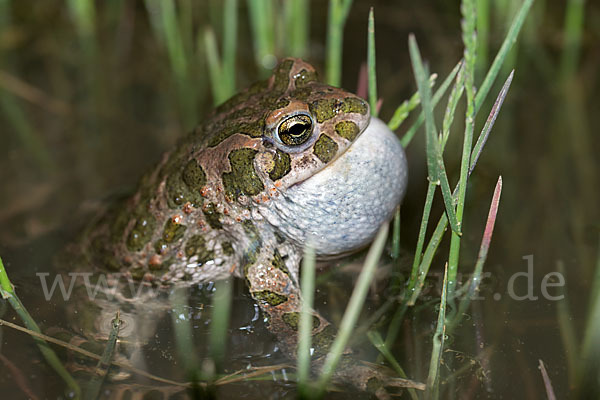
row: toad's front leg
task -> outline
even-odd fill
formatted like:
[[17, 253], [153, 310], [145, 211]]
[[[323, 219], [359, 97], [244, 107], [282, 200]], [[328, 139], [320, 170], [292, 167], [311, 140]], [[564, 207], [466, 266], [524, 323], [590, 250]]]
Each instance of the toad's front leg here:
[[[299, 318], [302, 307], [302, 298], [298, 281], [298, 268], [299, 260], [295, 260], [293, 256], [284, 258], [277, 249], [262, 247], [254, 259], [244, 266], [244, 274], [252, 297], [256, 300], [267, 319], [269, 328], [277, 337], [280, 347], [291, 359], [295, 360], [297, 356]], [[374, 390], [375, 392], [383, 390], [383, 386], [402, 386], [379, 367], [363, 363], [351, 356], [348, 350], [344, 355], [341, 363], [333, 378], [340, 383], [350, 383], [362, 390]], [[313, 310], [312, 339], [312, 362], [313, 370], [319, 370], [323, 364], [330, 347], [335, 337], [335, 330], [332, 325], [317, 312]]]

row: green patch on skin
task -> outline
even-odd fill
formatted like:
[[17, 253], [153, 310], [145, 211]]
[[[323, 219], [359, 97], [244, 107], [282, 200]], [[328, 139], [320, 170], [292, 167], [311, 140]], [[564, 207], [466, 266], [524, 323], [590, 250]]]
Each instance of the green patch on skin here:
[[239, 93], [235, 95], [217, 107], [216, 112], [218, 114], [230, 112], [234, 108], [245, 102], [252, 96], [264, 91], [268, 88], [268, 80], [263, 80], [254, 83], [245, 91]]
[[206, 183], [206, 175], [204, 171], [196, 159], [191, 159], [186, 165], [182, 173], [182, 180], [191, 190], [196, 191], [200, 190]]
[[336, 155], [338, 150], [338, 146], [335, 141], [325, 134], [322, 134], [317, 141], [314, 146], [314, 153], [323, 163], [327, 163], [333, 159]]
[[[299, 312], [289, 312], [282, 315], [282, 319], [292, 330], [297, 331], [299, 326], [300, 314]], [[319, 318], [312, 314], [312, 329], [318, 328], [320, 324]]]
[[318, 79], [317, 73], [314, 71], [310, 71], [310, 72], [303, 68], [300, 72], [295, 75], [294, 74], [295, 85], [298, 89], [303, 87], [310, 82], [315, 81], [319, 80]]
[[217, 207], [215, 203], [210, 203], [202, 209], [206, 221], [212, 229], [222, 229], [223, 226], [220, 220], [220, 216], [223, 215], [217, 211]]
[[156, 224], [156, 219], [150, 214], [145, 214], [141, 215], [137, 215], [136, 222], [132, 230], [129, 234], [126, 243], [128, 250], [133, 251], [139, 251], [151, 240]]
[[311, 112], [316, 118], [318, 123], [324, 122], [336, 116], [342, 106], [340, 100], [333, 98], [326, 98], [322, 99], [316, 100], [308, 105]]
[[254, 158], [258, 151], [253, 149], [243, 148], [231, 152], [228, 156], [232, 171], [223, 173], [222, 180], [226, 195], [233, 200], [242, 195], [253, 196], [258, 194], [264, 189], [264, 185], [258, 176], [254, 167]]
[[338, 135], [350, 141], [353, 141], [359, 133], [359, 128], [354, 122], [350, 121], [341, 121], [335, 125], [335, 130]]
[[117, 211], [109, 212], [114, 216], [111, 222], [110, 229], [110, 241], [113, 243], [117, 243], [121, 241], [125, 230], [131, 217], [131, 213], [127, 208], [125, 202], [118, 202], [118, 207], [121, 208]]
[[[115, 257], [114, 252], [110, 250], [110, 248], [106, 246], [106, 244], [104, 236], [95, 236], [90, 243], [90, 249], [94, 258], [97, 259], [98, 263], [103, 266], [107, 269], [111, 271], [118, 271], [121, 269], [121, 265]], [[89, 262], [89, 259], [84, 256], [82, 262]], [[73, 260], [69, 259], [64, 261], [72, 264]]]
[[224, 255], [230, 256], [234, 254], [234, 249], [231, 242], [226, 241], [221, 244], [223, 252]]
[[289, 270], [288, 270], [282, 257], [277, 249], [275, 249], [271, 263], [273, 267], [278, 269], [285, 273], [286, 275], [290, 276]]
[[189, 238], [186, 243], [184, 252], [189, 259], [195, 255], [198, 256], [198, 262], [203, 264], [213, 259], [214, 257], [214, 252], [207, 249], [206, 244], [206, 239], [201, 235], [194, 235]]
[[142, 280], [143, 277], [145, 273], [145, 270], [141, 267], [135, 267], [129, 270], [131, 277], [135, 280]]
[[327, 325], [324, 329], [314, 335], [313, 334], [312, 343], [314, 350], [314, 356], [318, 357], [327, 354], [335, 338], [336, 331], [331, 325]]
[[264, 123], [264, 119], [262, 117], [253, 122], [246, 122], [230, 123], [226, 126], [219, 129], [219, 127], [215, 127], [216, 134], [210, 138], [207, 144], [208, 147], [214, 147], [218, 145], [226, 139], [236, 133], [243, 134], [255, 138], [263, 135]]
[[168, 243], [164, 240], [162, 239], [160, 239], [155, 242], [154, 247], [156, 253], [161, 255], [166, 253], [167, 252], [169, 247]]
[[262, 290], [264, 291], [251, 292], [252, 296], [257, 300], [265, 302], [272, 306], [276, 306], [282, 304], [288, 300], [287, 296], [282, 295], [268, 290]]
[[287, 107], [290, 103], [290, 101], [291, 100], [283, 98], [285, 99], [279, 99], [275, 105], [276, 110], [277, 109], [281, 109]]
[[158, 254], [165, 254], [168, 249], [170, 244], [182, 238], [187, 228], [185, 225], [178, 224], [169, 219], [165, 224], [162, 235], [161, 239], [155, 242], [154, 246], [155, 250]]
[[290, 96], [295, 99], [298, 100], [306, 102], [310, 96], [313, 90], [309, 87], [301, 87], [303, 88], [298, 88], [292, 92]]
[[273, 84], [273, 91], [277, 93], [282, 93], [288, 89], [290, 77], [289, 76], [290, 71], [293, 64], [293, 60], [285, 60], [277, 65], [273, 72], [274, 79]]
[[260, 234], [258, 230], [254, 224], [250, 219], [245, 219], [247, 220], [242, 221], [242, 226], [250, 242], [260, 242]]
[[170, 218], [165, 224], [163, 231], [162, 237], [167, 243], [171, 243], [181, 238], [184, 234], [187, 228], [185, 225], [179, 224], [175, 222]]
[[291, 160], [290, 155], [278, 149], [274, 155], [273, 160], [274, 163], [272, 169], [268, 171], [269, 176], [272, 181], [275, 181], [280, 179], [287, 175], [291, 170]]
[[[184, 182], [183, 177], [185, 169], [183, 173], [172, 172], [167, 178], [165, 188], [166, 188], [167, 204], [169, 208], [174, 209], [180, 207], [187, 202], [190, 202], [193, 206], [197, 207], [201, 205], [203, 200], [201, 196], [197, 190], [190, 190], [190, 186]], [[192, 182], [192, 176], [187, 176], [188, 180]], [[198, 176], [195, 176], [196, 180], [200, 180]]]
[[357, 97], [346, 97], [343, 102], [342, 111], [346, 113], [358, 113], [364, 115], [366, 115], [369, 109], [367, 103], [363, 100]]

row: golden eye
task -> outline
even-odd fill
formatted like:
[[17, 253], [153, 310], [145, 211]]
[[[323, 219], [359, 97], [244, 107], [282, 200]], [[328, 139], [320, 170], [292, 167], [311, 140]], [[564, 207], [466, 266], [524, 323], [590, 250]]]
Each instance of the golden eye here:
[[289, 117], [280, 123], [277, 133], [279, 138], [282, 143], [288, 146], [297, 146], [306, 142], [311, 136], [313, 124], [310, 116], [303, 114], [300, 114]]

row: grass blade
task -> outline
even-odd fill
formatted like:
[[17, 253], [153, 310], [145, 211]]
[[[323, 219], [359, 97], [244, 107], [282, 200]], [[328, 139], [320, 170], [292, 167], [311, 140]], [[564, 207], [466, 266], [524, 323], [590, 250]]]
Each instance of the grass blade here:
[[[436, 91], [432, 99], [432, 105], [434, 108], [446, 92], [452, 82], [458, 71], [462, 63], [459, 61], [437, 90]], [[405, 148], [409, 145], [417, 131], [423, 123], [425, 119], [423, 111], [417, 119], [410, 128], [406, 132], [401, 139], [401, 145]]]
[[532, 5], [534, 0], [524, 0], [508, 31], [506, 36], [483, 82], [479, 88], [475, 97], [475, 112], [478, 112], [486, 98], [502, 66], [507, 55], [516, 41], [525, 19]]
[[433, 337], [433, 345], [427, 382], [427, 388], [426, 397], [430, 399], [434, 399], [438, 398], [439, 384], [439, 372], [442, 360], [442, 355], [444, 347], [444, 343], [446, 327], [445, 322], [445, 317], [448, 289], [448, 266], [446, 265], [444, 276], [442, 294], [441, 296], [436, 330]]
[[226, 279], [215, 282], [215, 294], [213, 298], [213, 306], [210, 331], [210, 355], [215, 365], [216, 372], [221, 372], [223, 369], [228, 335], [229, 321], [231, 312], [232, 292], [232, 283], [231, 279]]
[[447, 214], [453, 231], [460, 236], [460, 225], [454, 210], [454, 206], [439, 144], [438, 136], [436, 130], [431, 99], [431, 92], [427, 80], [428, 73], [427, 68], [423, 65], [418, 47], [414, 35], [409, 35], [409, 48], [411, 60], [415, 77], [419, 90], [423, 112], [425, 116], [426, 130], [426, 135], [427, 161], [429, 176], [429, 181], [440, 185], [443, 196]]
[[[13, 286], [9, 279], [1, 258], [0, 259], [0, 294], [3, 299], [7, 299], [15, 311], [29, 330], [41, 334], [41, 330], [24, 306], [14, 291]], [[55, 352], [49, 347], [47, 342], [35, 335], [33, 338], [45, 359], [48, 363], [63, 380], [67, 385], [73, 394], [73, 398], [78, 399], [81, 395], [81, 391], [79, 386], [62, 364]]]
[[496, 220], [502, 189], [502, 177], [500, 176], [496, 185], [490, 207], [486, 224], [473, 274], [468, 284], [468, 292], [461, 300], [458, 312], [455, 319], [452, 322], [452, 326], [455, 326], [470, 304], [470, 299], [474, 297], [479, 288], [482, 270], [486, 260], [490, 245]]
[[331, 379], [342, 354], [345, 349], [349, 339], [353, 332], [370, 284], [373, 278], [380, 257], [383, 251], [389, 228], [386, 222], [379, 230], [374, 241], [369, 250], [362, 270], [359, 276], [341, 322], [339, 330], [327, 356], [318, 381], [319, 392], [323, 393], [327, 384]]
[[491, 111], [472, 151], [469, 169], [469, 175], [471, 174], [479, 158], [493, 126], [510, 87], [514, 76], [514, 69], [509, 75], [495, 101]]
[[368, 95], [371, 113], [371, 115], [377, 117], [378, 113], [377, 106], [378, 97], [377, 99], [376, 67], [375, 32], [373, 7], [371, 7], [369, 12], [368, 23], [368, 48], [367, 55], [368, 77]]
[[310, 8], [307, 0], [286, 0], [283, 5], [284, 11], [287, 44], [286, 45], [287, 50], [291, 56], [301, 58], [307, 56], [308, 51], [310, 20]]
[[[433, 234], [427, 246], [416, 274], [417, 280], [414, 287], [412, 279], [409, 283], [407, 294], [409, 297], [407, 304], [414, 305], [426, 278], [431, 263], [438, 247], [445, 232], [448, 221], [444, 213], [440, 218]], [[469, 175], [474, 171], [478, 158], [474, 155], [480, 154], [486, 141], [482, 138], [489, 136], [497, 116], [502, 106], [503, 100], [506, 96], [512, 80], [512, 74], [507, 80], [499, 94], [491, 111], [485, 124], [478, 138], [477, 143], [481, 142], [481, 146], [475, 146], [471, 154], [472, 162], [468, 171]], [[458, 189], [458, 185], [453, 192], [453, 198], [457, 197]]]
[[85, 394], [86, 399], [99, 399], [102, 385], [108, 373], [116, 347], [119, 331], [122, 322], [120, 319], [120, 311], [117, 311], [115, 318], [112, 322], [111, 332], [110, 332], [106, 347], [104, 352], [96, 367], [95, 372], [96, 373], [90, 381]]
[[345, 24], [350, 8], [352, 4], [352, 0], [330, 0], [329, 4], [328, 29], [326, 43], [326, 83], [333, 86], [339, 87], [341, 84], [341, 72], [343, 45], [343, 32]]
[[539, 361], [539, 368], [541, 372], [543, 379], [547, 397], [548, 400], [556, 400], [556, 398], [552, 385], [550, 378], [547, 372], [544, 364], [542, 360], [540, 358]]
[[462, 95], [464, 88], [464, 68], [461, 67], [456, 77], [455, 83], [450, 93], [443, 121], [442, 130], [440, 141], [441, 142], [440, 147], [443, 154], [450, 132], [450, 128], [453, 122], [456, 109], [459, 100]]
[[299, 387], [301, 395], [309, 398], [308, 386], [310, 375], [310, 349], [312, 345], [312, 309], [314, 300], [315, 284], [315, 251], [310, 245], [306, 245], [302, 263], [301, 286], [303, 299], [299, 325], [299, 337], [297, 366]]
[[401, 230], [401, 218], [400, 207], [397, 207], [393, 220], [392, 241], [392, 251], [391, 255], [394, 260], [398, 260], [400, 256], [400, 250], [401, 244], [400, 246]]
[[[388, 127], [394, 132], [404, 121], [408, 117], [409, 113], [415, 109], [420, 103], [420, 97], [418, 91], [409, 99], [403, 102], [397, 107], [392, 117], [388, 123]], [[437, 78], [437, 74], [434, 73], [430, 76], [429, 81], [430, 88], [434, 86]]]
[[172, 308], [171, 315], [172, 323], [175, 333], [177, 353], [182, 362], [183, 367], [189, 379], [196, 383], [203, 378], [210, 379], [215, 375], [214, 366], [207, 363], [201, 374], [199, 373], [200, 369], [200, 363], [195, 352], [190, 350], [195, 348], [192, 338], [193, 338], [192, 329], [188, 313], [187, 296], [187, 290], [182, 287], [175, 287], [169, 295], [169, 300]]
[[[467, 109], [465, 115], [465, 124], [459, 182], [458, 187], [458, 194], [456, 206], [456, 212], [457, 224], [462, 224], [464, 211], [469, 170], [476, 111], [475, 106], [475, 88], [474, 83], [476, 52], [477, 41], [476, 40], [476, 19], [475, 0], [463, 0], [461, 4], [461, 10], [463, 15], [463, 19], [461, 24], [464, 49], [463, 55], [464, 61], [464, 84], [467, 102]], [[459, 260], [461, 237], [460, 233], [453, 229], [448, 260], [448, 278], [449, 284], [448, 289], [451, 299], [455, 288]]]
[[[385, 344], [379, 332], [371, 330], [366, 334], [373, 345], [386, 359], [398, 374], [401, 378], [408, 379], [408, 377], [398, 362]], [[418, 397], [414, 388], [407, 388], [409, 394], [413, 400], [418, 400]]]
[[225, 98], [228, 98], [235, 94], [236, 86], [236, 80], [235, 63], [237, 47], [238, 7], [238, 0], [225, 0], [224, 4], [223, 27], [224, 25], [223, 40], [223, 48], [222, 71], [221, 76], [223, 80], [224, 89], [223, 90]]
[[224, 102], [229, 97], [227, 91], [223, 83], [225, 80], [223, 76], [224, 71], [219, 58], [217, 47], [217, 43], [215, 35], [211, 28], [207, 28], [204, 32], [204, 45], [206, 52], [206, 60], [207, 60], [210, 82], [214, 105], [218, 105]]
[[247, 3], [254, 46], [255, 54], [255, 60], [256, 64], [259, 68], [259, 75], [263, 77], [267, 76], [276, 63], [275, 48], [276, 48], [275, 37], [274, 1], [270, 0], [248, 0]]

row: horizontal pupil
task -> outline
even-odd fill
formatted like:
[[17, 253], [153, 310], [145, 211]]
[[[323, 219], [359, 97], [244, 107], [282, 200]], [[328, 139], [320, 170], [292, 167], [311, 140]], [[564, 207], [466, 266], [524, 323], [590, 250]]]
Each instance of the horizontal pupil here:
[[288, 131], [290, 135], [295, 136], [299, 136], [305, 133], [307, 126], [306, 124], [297, 123], [289, 127]]

